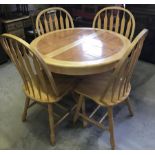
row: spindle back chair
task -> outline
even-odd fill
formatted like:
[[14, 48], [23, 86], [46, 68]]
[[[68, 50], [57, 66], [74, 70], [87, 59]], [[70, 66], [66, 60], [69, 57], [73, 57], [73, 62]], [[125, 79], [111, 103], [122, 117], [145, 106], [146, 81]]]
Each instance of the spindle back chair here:
[[51, 31], [57, 30], [70, 28], [74, 28], [74, 25], [73, 20], [71, 16], [65, 9], [58, 7], [51, 7], [53, 8], [49, 8], [42, 11], [38, 14], [36, 21], [36, 28], [39, 36], [40, 35], [41, 35]]
[[[51, 143], [54, 144], [55, 142], [55, 133], [54, 128], [68, 116], [68, 110], [62, 117], [58, 122], [54, 122], [54, 118], [53, 105], [58, 104], [57, 102], [73, 89], [75, 80], [74, 78], [69, 78], [53, 75], [49, 70], [47, 66], [44, 62], [40, 54], [30, 47], [30, 45], [26, 42], [20, 38], [11, 34], [2, 34], [0, 37], [0, 41], [3, 47], [10, 58], [15, 65], [23, 81], [24, 85], [25, 86], [23, 86], [26, 97], [24, 112], [22, 118], [23, 121], [25, 121], [27, 116], [27, 112], [28, 108], [29, 108], [36, 103], [40, 103], [43, 105], [47, 105], [48, 107], [49, 121], [50, 129]], [[34, 102], [30, 104], [30, 100], [34, 101]]]
[[[75, 123], [79, 115], [80, 116], [85, 120], [94, 124], [103, 129], [105, 129], [109, 130], [110, 134], [110, 140], [112, 149], [116, 148], [115, 147], [114, 133], [113, 124], [113, 117], [112, 108], [117, 105], [126, 101], [130, 114], [133, 115], [133, 114], [130, 103], [129, 102], [129, 97], [128, 99], [131, 89], [131, 87], [130, 82], [134, 68], [142, 49], [144, 41], [147, 35], [148, 31], [147, 29], [144, 29], [134, 40], [131, 44], [131, 45], [127, 50], [123, 57], [118, 63], [118, 64], [112, 73], [105, 73], [89, 76], [82, 80], [75, 90], [75, 92], [79, 94], [80, 96], [79, 101], [74, 118]], [[85, 112], [80, 113], [80, 108], [84, 109], [86, 108], [83, 108], [84, 102], [84, 96], [90, 98], [98, 104], [97, 108], [88, 116], [84, 115]], [[102, 118], [98, 121], [96, 121], [92, 118], [98, 110], [103, 107], [107, 107], [108, 113], [105, 113]], [[109, 127], [105, 128], [102, 123], [104, 119], [105, 119], [108, 114], [109, 120]]]
[[109, 30], [114, 31], [121, 34], [125, 36], [131, 41], [132, 41], [135, 29], [135, 20], [133, 14], [128, 10], [124, 8], [116, 6], [112, 7], [107, 7], [102, 9], [98, 12], [94, 18], [92, 27], [95, 28], [101, 28]]

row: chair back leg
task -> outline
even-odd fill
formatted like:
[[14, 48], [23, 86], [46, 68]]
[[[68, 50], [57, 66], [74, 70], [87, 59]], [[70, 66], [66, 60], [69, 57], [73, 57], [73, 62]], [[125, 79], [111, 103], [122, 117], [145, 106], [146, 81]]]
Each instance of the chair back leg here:
[[130, 116], [133, 116], [134, 114], [132, 109], [132, 105], [131, 105], [129, 97], [128, 97], [126, 101], [127, 103], [128, 109]]
[[22, 120], [23, 122], [26, 121], [27, 115], [27, 111], [29, 107], [30, 102], [30, 98], [28, 97], [26, 97], [24, 111], [22, 116]]
[[84, 99], [85, 100], [83, 95], [80, 95], [79, 99], [75, 113], [73, 120], [73, 124], [75, 124], [77, 120], [79, 115], [78, 115], [83, 103], [84, 103]]
[[48, 104], [48, 114], [49, 120], [50, 134], [50, 140], [52, 145], [56, 144], [55, 143], [55, 131], [54, 122], [54, 118], [53, 105], [52, 104]]
[[[86, 108], [86, 104], [87, 103], [83, 102], [82, 107], [82, 114], [85, 115], [86, 115], [85, 108]], [[88, 122], [83, 119], [83, 127], [87, 127], [88, 123]]]

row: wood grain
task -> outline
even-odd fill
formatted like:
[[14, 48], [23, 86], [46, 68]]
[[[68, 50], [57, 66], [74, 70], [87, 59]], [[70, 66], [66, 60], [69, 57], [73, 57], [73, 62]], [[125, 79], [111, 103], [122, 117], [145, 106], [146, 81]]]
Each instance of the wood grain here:
[[48, 65], [51, 71], [62, 74], [75, 75], [84, 75], [96, 73], [109, 69], [113, 66], [114, 68], [115, 63], [119, 60], [125, 51], [126, 48], [130, 45], [130, 41], [128, 39], [121, 35], [111, 31], [91, 28], [78, 28], [74, 29], [66, 29], [48, 33], [41, 36], [34, 40], [31, 45], [35, 50], [41, 54], [43, 59]]

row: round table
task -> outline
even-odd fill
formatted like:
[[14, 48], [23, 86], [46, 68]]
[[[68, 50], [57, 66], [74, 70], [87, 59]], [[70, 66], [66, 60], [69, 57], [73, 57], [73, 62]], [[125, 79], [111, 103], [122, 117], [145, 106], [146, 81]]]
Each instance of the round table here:
[[72, 29], [67, 29], [50, 32], [41, 36], [37, 38], [31, 43], [31, 47], [35, 49], [36, 51], [40, 53], [43, 59], [49, 67], [50, 71], [56, 73], [70, 75], [86, 75], [98, 73], [107, 71], [113, 68], [122, 57], [131, 43], [127, 38], [120, 34], [111, 31], [91, 28], [70, 28]]

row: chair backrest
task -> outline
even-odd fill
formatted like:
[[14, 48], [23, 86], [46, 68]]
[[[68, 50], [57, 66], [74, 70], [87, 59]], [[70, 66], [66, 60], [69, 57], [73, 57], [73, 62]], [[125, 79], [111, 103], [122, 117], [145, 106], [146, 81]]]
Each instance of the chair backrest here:
[[74, 25], [73, 20], [71, 16], [65, 9], [58, 7], [51, 7], [53, 8], [49, 8], [42, 11], [38, 14], [36, 21], [36, 28], [39, 36], [40, 35], [41, 35], [51, 31], [57, 30], [61, 29], [74, 28]]
[[93, 28], [101, 28], [109, 30], [114, 31], [121, 34], [125, 36], [126, 36], [131, 42], [133, 37], [135, 29], [135, 21], [134, 17], [130, 11], [124, 8], [116, 6], [112, 7], [107, 7], [102, 9], [98, 12], [94, 18], [93, 23]]
[[[38, 53], [37, 53], [32, 49], [31, 49], [29, 44], [20, 38], [10, 34], [2, 34], [0, 37], [0, 41], [3, 47], [10, 58], [15, 65], [19, 72], [23, 80], [26, 91], [33, 95], [34, 99], [35, 98], [39, 96], [41, 100], [43, 97], [41, 91], [41, 87], [44, 92], [45, 93], [44, 98], [47, 97], [47, 101], [49, 99], [49, 95], [55, 97], [59, 95], [59, 93], [56, 86], [52, 75], [49, 71], [48, 68]], [[36, 89], [37, 87], [37, 91]]]
[[110, 93], [111, 91], [110, 95], [108, 95], [112, 103], [115, 103], [122, 99], [125, 95], [126, 96], [129, 91], [130, 87], [130, 82], [133, 72], [136, 62], [137, 62], [141, 52], [143, 45], [145, 39], [148, 33], [148, 30], [144, 28], [134, 40], [131, 44], [131, 45], [127, 50], [122, 59], [119, 61], [117, 66], [111, 76], [102, 96], [101, 99], [103, 101], [105, 96], [109, 89], [111, 90]]

